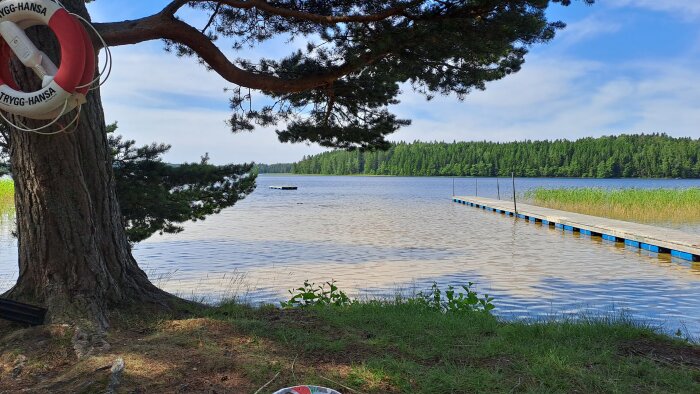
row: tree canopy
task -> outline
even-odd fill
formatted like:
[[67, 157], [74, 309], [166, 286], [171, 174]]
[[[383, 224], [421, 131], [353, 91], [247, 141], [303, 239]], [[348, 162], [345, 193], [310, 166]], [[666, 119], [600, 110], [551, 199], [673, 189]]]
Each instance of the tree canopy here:
[[[96, 24], [109, 45], [131, 44], [154, 39], [165, 39], [167, 48], [181, 56], [193, 56], [236, 86], [232, 91], [230, 125], [233, 131], [253, 130], [255, 126], [285, 125], [276, 132], [281, 142], [309, 142], [328, 147], [352, 149], [389, 148], [385, 137], [411, 122], [390, 113], [389, 106], [396, 103], [403, 87], [410, 87], [429, 99], [438, 94], [453, 94], [462, 99], [472, 90], [485, 88], [487, 82], [497, 80], [521, 69], [530, 45], [550, 41], [564, 24], [558, 21], [548, 21], [545, 11], [551, 3], [570, 4], [570, 0], [374, 0], [357, 1], [337, 0], [316, 1], [280, 0], [273, 1], [255, 0], [196, 1], [174, 0], [156, 14], [133, 21]], [[234, 51], [280, 37], [290, 39], [304, 38], [306, 48], [295, 50], [283, 59], [229, 59], [215, 43], [224, 39]], [[196, 28], [177, 14], [186, 6], [209, 16], [206, 26]], [[259, 90], [270, 99], [254, 104], [248, 88]], [[581, 0], [590, 5], [592, 0]]]

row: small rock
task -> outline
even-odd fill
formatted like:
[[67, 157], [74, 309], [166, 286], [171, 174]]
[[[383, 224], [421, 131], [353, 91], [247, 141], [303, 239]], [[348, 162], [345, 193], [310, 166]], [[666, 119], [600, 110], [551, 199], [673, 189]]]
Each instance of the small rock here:
[[121, 382], [122, 375], [125, 368], [125, 363], [123, 358], [119, 358], [114, 361], [111, 370], [111, 374], [110, 381], [107, 388], [107, 393], [110, 394], [116, 393], [116, 389], [117, 389]]
[[74, 351], [79, 360], [85, 357], [90, 356], [96, 353], [105, 352], [109, 351], [111, 347], [109, 343], [104, 338], [104, 333], [95, 333], [91, 335], [83, 330], [79, 327], [76, 327], [72, 340]]
[[13, 367], [12, 374], [12, 378], [16, 378], [21, 374], [26, 363], [28, 359], [27, 357], [23, 355], [19, 355], [15, 361]]

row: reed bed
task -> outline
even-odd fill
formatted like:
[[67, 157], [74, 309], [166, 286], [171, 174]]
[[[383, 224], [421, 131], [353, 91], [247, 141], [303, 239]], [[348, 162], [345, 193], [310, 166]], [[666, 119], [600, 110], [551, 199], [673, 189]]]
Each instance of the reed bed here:
[[526, 193], [526, 198], [534, 204], [550, 208], [628, 221], [647, 223], [675, 223], [679, 224], [700, 223], [700, 188], [676, 189], [625, 189], [611, 190], [596, 188], [572, 188], [550, 189], [539, 188]]

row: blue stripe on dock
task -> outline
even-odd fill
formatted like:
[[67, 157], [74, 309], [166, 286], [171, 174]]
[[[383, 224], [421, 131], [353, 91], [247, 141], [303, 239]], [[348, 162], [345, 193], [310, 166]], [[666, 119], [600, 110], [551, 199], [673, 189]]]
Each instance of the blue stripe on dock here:
[[522, 219], [526, 219], [526, 216], [521, 214], [517, 214], [517, 217]]
[[594, 234], [589, 230], [581, 229], [580, 232], [583, 235], [591, 236]]
[[572, 226], [565, 225], [564, 228], [565, 231], [573, 232], [576, 231], [576, 230], [577, 229]]
[[556, 223], [554, 224], [555, 228], [560, 229], [564, 230], [562, 229], [564, 229], [564, 225], [559, 223]]
[[635, 241], [627, 239], [624, 241], [626, 246], [630, 246], [636, 248], [640, 248], [640, 242]]
[[690, 253], [675, 250], [671, 250], [671, 255], [674, 257], [680, 258], [684, 260], [693, 262], [694, 261], [700, 261], [700, 256], [697, 256]]
[[641, 243], [640, 245], [641, 249], [649, 251], [658, 253], [661, 252], [661, 248], [657, 246], [644, 243]]
[[603, 234], [601, 235], [604, 240], [616, 242], [617, 241], [617, 237], [611, 235]]

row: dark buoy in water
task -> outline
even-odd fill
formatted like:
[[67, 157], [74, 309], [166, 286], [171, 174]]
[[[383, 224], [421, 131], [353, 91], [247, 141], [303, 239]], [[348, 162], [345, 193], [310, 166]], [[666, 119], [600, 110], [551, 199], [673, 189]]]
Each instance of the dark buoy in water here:
[[272, 189], [281, 190], [296, 190], [299, 188], [296, 186], [271, 186], [268, 188]]

